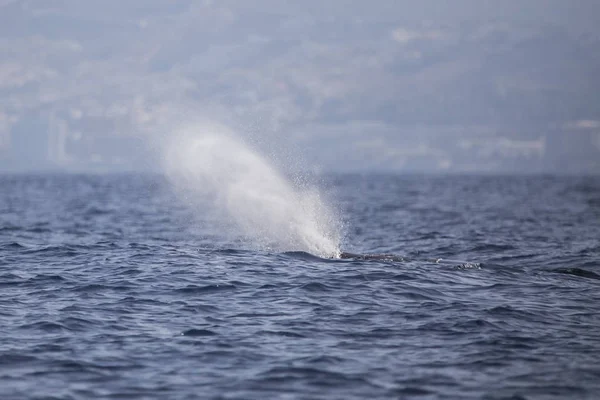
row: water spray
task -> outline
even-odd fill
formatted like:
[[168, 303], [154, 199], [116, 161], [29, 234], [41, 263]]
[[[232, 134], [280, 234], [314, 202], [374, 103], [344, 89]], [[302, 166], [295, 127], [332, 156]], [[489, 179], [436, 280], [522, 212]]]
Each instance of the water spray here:
[[339, 257], [340, 226], [335, 215], [315, 188], [304, 188], [294, 184], [272, 166], [270, 162], [224, 126], [213, 124], [199, 124], [182, 130], [171, 136], [165, 148], [165, 164], [167, 175], [175, 185], [177, 191], [185, 197], [190, 205], [197, 207], [199, 212], [216, 214], [220, 223], [214, 228], [226, 230], [232, 226], [247, 239], [249, 244], [262, 250], [277, 251], [304, 251], [322, 257]]

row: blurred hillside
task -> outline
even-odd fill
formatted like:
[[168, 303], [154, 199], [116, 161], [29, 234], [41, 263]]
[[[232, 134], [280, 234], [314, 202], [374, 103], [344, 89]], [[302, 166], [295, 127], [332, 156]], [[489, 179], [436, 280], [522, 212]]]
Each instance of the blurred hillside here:
[[258, 134], [308, 152], [310, 159], [327, 170], [556, 172], [599, 173], [600, 167], [600, 2], [583, 0], [572, 4], [563, 1], [497, 2], [474, 1], [438, 2], [382, 1], [358, 5], [339, 0], [327, 2], [239, 1], [174, 1], [142, 0], [87, 2], [72, 0], [0, 1], [0, 170], [140, 170], [154, 168], [148, 145], [156, 135], [167, 134], [174, 125], [198, 117], [221, 120], [244, 134]]

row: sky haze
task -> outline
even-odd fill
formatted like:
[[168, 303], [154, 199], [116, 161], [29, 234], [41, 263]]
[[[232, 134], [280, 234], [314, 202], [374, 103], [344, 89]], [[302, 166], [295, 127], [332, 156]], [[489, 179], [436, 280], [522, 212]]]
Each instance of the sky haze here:
[[310, 166], [323, 171], [600, 173], [600, 3], [594, 0], [464, 1], [403, 1], [382, 0], [373, 2], [327, 1], [244, 1], [138, 0], [97, 2], [73, 0], [0, 0], [0, 171], [122, 171], [155, 169], [157, 140], [178, 126], [201, 119], [225, 124], [260, 147], [298, 151]]

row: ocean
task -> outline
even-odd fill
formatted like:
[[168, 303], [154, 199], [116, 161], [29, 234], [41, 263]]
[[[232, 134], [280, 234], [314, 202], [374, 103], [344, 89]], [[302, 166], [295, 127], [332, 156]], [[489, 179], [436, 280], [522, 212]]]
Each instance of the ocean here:
[[[600, 177], [354, 174], [325, 176], [310, 190], [298, 191], [303, 182], [290, 183], [267, 199], [265, 187], [240, 194], [237, 182], [211, 200], [196, 200], [208, 193], [189, 188], [207, 184], [147, 174], [79, 175], [0, 175], [0, 399], [600, 399]], [[210, 192], [224, 183], [221, 177], [208, 186]], [[342, 250], [356, 256], [337, 258]]]

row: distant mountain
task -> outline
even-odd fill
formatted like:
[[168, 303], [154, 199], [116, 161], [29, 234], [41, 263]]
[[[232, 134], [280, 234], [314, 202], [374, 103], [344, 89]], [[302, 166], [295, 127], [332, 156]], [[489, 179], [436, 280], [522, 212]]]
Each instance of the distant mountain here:
[[[348, 155], [372, 140], [394, 149], [391, 166], [401, 169], [427, 147], [438, 158], [433, 169], [453, 168], [463, 153], [458, 143], [473, 142], [505, 143], [497, 138], [528, 142], [564, 131], [578, 121], [600, 121], [600, 31], [592, 14], [600, 9], [596, 1], [580, 1], [565, 14], [565, 1], [547, 1], [482, 3], [468, 0], [446, 3], [381, 0], [375, 5], [309, 1], [298, 3], [269, 0], [248, 3], [231, 0], [215, 2], [142, 0], [91, 2], [71, 0], [21, 1], [0, 1], [0, 168], [24, 168], [32, 162], [17, 162], [25, 148], [15, 145], [33, 117], [47, 151], [33, 153], [40, 166], [53, 165], [65, 168], [85, 167], [95, 158], [98, 165], [141, 167], [104, 143], [121, 143], [138, 154], [142, 138], [166, 131], [187, 118], [215, 118], [245, 129], [265, 131], [274, 141], [293, 142], [315, 147], [315, 161], [332, 165], [331, 150], [318, 145], [328, 143]], [[502, 169], [516, 165], [513, 159], [486, 164], [482, 159], [471, 168]], [[359, 155], [363, 168], [385, 168], [373, 153]], [[581, 140], [594, 150], [597, 128], [591, 127]], [[547, 151], [554, 141], [550, 140], [540, 150], [542, 159], [555, 151]], [[551, 160], [533, 162], [542, 170], [553, 167]], [[380, 127], [373, 131], [349, 129], [341, 130], [350, 127]], [[412, 149], [414, 157], [398, 153], [401, 148]], [[334, 165], [344, 169], [344, 159], [336, 160]], [[592, 160], [580, 170], [596, 168]]]

